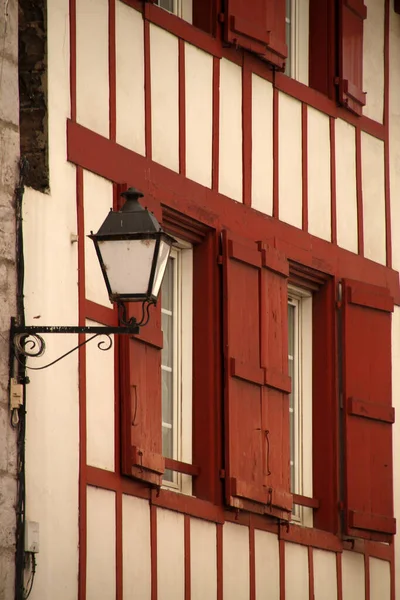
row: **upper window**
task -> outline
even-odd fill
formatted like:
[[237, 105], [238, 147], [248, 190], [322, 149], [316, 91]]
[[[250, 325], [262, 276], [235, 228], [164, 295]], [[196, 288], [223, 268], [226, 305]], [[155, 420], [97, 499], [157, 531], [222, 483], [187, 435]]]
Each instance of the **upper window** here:
[[309, 0], [286, 0], [286, 14], [285, 18], [286, 30], [287, 59], [285, 69], [285, 74], [307, 85], [308, 85], [309, 59], [309, 53], [308, 49], [309, 43]]
[[[289, 400], [290, 446], [290, 476], [291, 492], [296, 495], [313, 497], [312, 482], [312, 299], [311, 294], [298, 288], [290, 287], [288, 298], [288, 369], [292, 384]], [[292, 516], [292, 520], [308, 526], [313, 525], [312, 509], [294, 504]]]
[[193, 13], [192, 0], [157, 0], [156, 5], [157, 5], [171, 13], [172, 13], [190, 23], [194, 22], [193, 21]]
[[[161, 289], [161, 305], [163, 344], [161, 360], [162, 382], [162, 452], [164, 457], [187, 463], [192, 463], [192, 290], [193, 286], [192, 265], [192, 248], [185, 243], [185, 247], [172, 250]], [[164, 486], [190, 494], [192, 490], [190, 476], [166, 468], [163, 479]]]

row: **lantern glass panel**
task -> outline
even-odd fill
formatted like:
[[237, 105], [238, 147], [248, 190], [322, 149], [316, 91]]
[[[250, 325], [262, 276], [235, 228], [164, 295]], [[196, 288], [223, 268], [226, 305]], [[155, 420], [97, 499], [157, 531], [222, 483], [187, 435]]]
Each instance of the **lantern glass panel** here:
[[148, 289], [154, 254], [156, 244], [156, 240], [152, 239], [140, 239], [138, 240], [121, 240], [99, 241], [99, 248], [107, 275], [112, 294], [116, 294], [122, 297], [136, 295], [147, 296]]
[[152, 296], [156, 298], [159, 293], [161, 285], [167, 265], [171, 247], [167, 242], [161, 239], [160, 244], [157, 263], [155, 273], [152, 292]]

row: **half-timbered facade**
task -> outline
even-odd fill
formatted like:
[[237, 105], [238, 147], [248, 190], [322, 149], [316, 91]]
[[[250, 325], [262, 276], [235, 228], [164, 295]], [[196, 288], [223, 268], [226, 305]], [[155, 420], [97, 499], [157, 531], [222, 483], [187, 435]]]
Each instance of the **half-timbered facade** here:
[[[25, 323], [49, 325], [118, 324], [118, 312], [111, 306], [88, 233], [97, 230], [111, 206], [120, 207], [120, 194], [131, 185], [143, 192], [143, 202], [177, 241], [163, 284], [161, 299], [139, 336], [114, 340], [113, 351], [101, 352], [93, 342], [46, 370], [31, 372], [26, 399], [26, 520], [39, 523], [40, 545], [31, 599], [96, 600], [395, 600], [395, 572], [400, 577], [400, 548], [396, 549], [396, 516], [400, 509], [400, 433], [393, 414], [400, 401], [400, 167], [400, 7], [392, 0], [193, 0], [146, 2], [136, 0], [52, 0], [47, 4], [46, 125], [48, 164], [49, 193], [26, 187], [24, 201]], [[51, 336], [45, 357], [28, 361], [28, 367], [42, 366], [75, 345], [77, 336]]]

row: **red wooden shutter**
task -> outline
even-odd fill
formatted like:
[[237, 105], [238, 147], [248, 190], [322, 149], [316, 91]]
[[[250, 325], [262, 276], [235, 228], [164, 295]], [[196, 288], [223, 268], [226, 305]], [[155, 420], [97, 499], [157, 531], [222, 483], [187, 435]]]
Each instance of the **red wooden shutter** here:
[[[288, 457], [288, 448], [279, 456], [284, 445], [289, 443], [289, 417], [279, 402], [282, 386], [291, 386], [283, 375], [281, 365], [277, 366], [271, 351], [270, 362], [265, 370], [261, 365], [261, 312], [266, 311], [267, 316], [263, 322], [269, 324], [262, 333], [269, 338], [271, 350], [274, 343], [278, 350], [283, 343], [281, 336], [287, 326], [287, 304], [284, 311], [275, 312], [275, 300], [279, 294], [275, 287], [276, 282], [272, 276], [268, 283], [273, 300], [265, 306], [261, 287], [262, 253], [255, 244], [249, 244], [230, 237], [225, 231], [223, 237], [224, 289], [224, 348], [225, 370], [225, 441], [226, 493], [227, 501], [231, 506], [263, 512], [271, 512], [291, 509], [291, 503], [286, 494], [289, 490], [289, 478], [285, 490], [281, 484], [281, 469], [286, 473], [286, 465], [282, 467], [282, 457]], [[271, 322], [281, 316], [286, 325], [275, 327]], [[269, 401], [278, 403], [276, 408], [264, 409]], [[284, 430], [286, 437], [284, 442], [281, 437]], [[276, 469], [274, 477], [268, 472]], [[287, 374], [287, 355], [286, 351], [286, 370]]]
[[288, 373], [288, 299], [287, 288], [289, 272], [288, 262], [284, 256], [272, 247], [264, 246], [262, 250], [262, 283], [261, 294], [262, 304], [261, 321], [262, 325], [261, 346], [261, 361], [265, 369], [265, 383], [262, 396], [262, 407], [263, 429], [266, 433], [266, 464], [264, 472], [264, 484], [267, 488], [269, 496], [268, 500], [270, 511], [275, 507], [291, 513], [293, 500], [290, 490], [290, 445], [289, 422], [289, 396], [291, 389], [291, 382]]
[[122, 473], [149, 482], [156, 485], [161, 485], [162, 477], [164, 470], [164, 459], [162, 455], [161, 404], [161, 358], [162, 338], [160, 308], [151, 307], [151, 319], [148, 324], [140, 330], [140, 334], [129, 339], [125, 336], [121, 336], [121, 383], [122, 405], [121, 414], [122, 428]]
[[224, 33], [225, 41], [253, 52], [282, 69], [287, 55], [287, 49], [285, 37], [285, 2], [281, 0], [253, 0], [250, 8], [247, 0], [226, 0], [224, 18]]
[[394, 419], [391, 396], [391, 313], [393, 309], [393, 300], [386, 289], [348, 280], [343, 282], [343, 392], [345, 459], [344, 471], [345, 477], [345, 532], [350, 535], [383, 541], [394, 533], [396, 528], [393, 510], [392, 427]]
[[362, 91], [363, 87], [363, 22], [367, 15], [367, 8], [362, 0], [340, 0], [339, 5], [339, 75], [338, 80], [339, 102], [353, 112], [359, 115], [362, 115], [362, 108], [366, 102], [366, 94]]

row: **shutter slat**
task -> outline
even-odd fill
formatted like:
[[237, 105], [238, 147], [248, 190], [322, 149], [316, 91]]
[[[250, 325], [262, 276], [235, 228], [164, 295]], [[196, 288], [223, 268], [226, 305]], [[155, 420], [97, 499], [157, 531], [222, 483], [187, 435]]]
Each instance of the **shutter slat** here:
[[239, 378], [248, 381], [257, 385], [263, 385], [264, 381], [264, 369], [262, 369], [256, 365], [254, 366], [231, 357], [230, 361], [231, 369], [231, 376]]
[[374, 420], [393, 424], [395, 421], [395, 409], [390, 406], [386, 406], [382, 404], [368, 402], [358, 399], [348, 398], [347, 409], [348, 414], [362, 417]]
[[394, 419], [391, 394], [391, 317], [392, 303], [387, 290], [354, 281], [343, 281], [343, 332], [343, 392], [346, 402], [344, 417], [345, 463], [345, 534], [383, 542], [382, 535], [389, 541], [394, 529], [393, 491], [392, 426]]
[[396, 534], [396, 519], [378, 515], [365, 513], [354, 511], [349, 511], [349, 518], [350, 526], [354, 528], [375, 531], [385, 533]]

